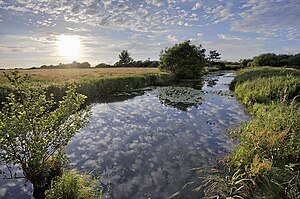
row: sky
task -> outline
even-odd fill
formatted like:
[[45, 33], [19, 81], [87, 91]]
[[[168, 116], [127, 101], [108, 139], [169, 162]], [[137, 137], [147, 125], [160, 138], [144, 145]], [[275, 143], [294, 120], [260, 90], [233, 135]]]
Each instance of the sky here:
[[112, 64], [118, 61], [118, 56], [122, 50], [128, 50], [134, 60], [158, 60], [160, 51], [175, 44], [190, 39], [194, 45], [199, 45], [208, 50], [216, 50], [221, 53], [222, 60], [235, 61], [244, 58], [249, 58], [264, 53], [271, 52], [279, 54], [294, 54], [300, 52], [300, 0], [161, 0], [36, 0], [0, 0], [0, 68], [21, 67], [32, 67], [76, 61], [81, 62], [88, 62], [93, 66], [100, 63], [107, 63]]

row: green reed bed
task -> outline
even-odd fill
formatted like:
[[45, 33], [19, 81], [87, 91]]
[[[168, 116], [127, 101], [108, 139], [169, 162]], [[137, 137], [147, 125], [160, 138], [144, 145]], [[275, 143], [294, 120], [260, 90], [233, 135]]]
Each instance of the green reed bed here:
[[235, 148], [224, 159], [221, 167], [222, 171], [218, 169], [212, 170], [204, 180], [204, 192], [207, 198], [279, 198], [300, 198], [300, 107], [299, 103], [300, 87], [300, 71], [292, 69], [264, 67], [259, 68], [250, 68], [239, 71], [237, 76], [230, 86], [235, 92], [237, 97], [249, 110], [254, 119], [241, 125], [232, 131], [233, 137], [239, 141]]
[[[87, 96], [88, 98], [88, 102], [95, 102], [102, 99], [103, 97], [107, 97], [114, 94], [118, 92], [124, 92], [148, 86], [152, 86], [163, 85], [167, 84], [173, 80], [173, 76], [165, 73], [151, 73], [149, 74], [136, 74], [124, 76], [97, 77], [89, 77], [60, 81], [57, 82], [48, 80], [44, 80], [37, 78], [32, 78], [31, 80], [32, 86], [41, 86], [46, 89], [48, 94], [52, 93], [54, 95], [54, 99], [59, 100], [61, 99], [68, 87], [68, 85], [75, 83], [77, 87], [77, 91]], [[12, 90], [6, 83], [2, 81], [2, 83], [0, 86], [0, 102], [5, 100], [5, 98]]]

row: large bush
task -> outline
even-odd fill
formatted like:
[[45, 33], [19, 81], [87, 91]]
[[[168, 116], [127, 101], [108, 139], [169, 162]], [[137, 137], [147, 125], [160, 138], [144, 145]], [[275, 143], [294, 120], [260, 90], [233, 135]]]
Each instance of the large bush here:
[[[20, 76], [15, 72], [11, 75], [6, 75], [10, 82], [13, 92], [9, 94], [0, 111], [0, 157], [1, 163], [8, 165], [9, 169], [11, 165], [18, 166], [22, 169], [24, 177], [32, 183], [34, 188], [33, 196], [36, 198], [44, 198], [44, 192], [53, 177], [60, 175], [65, 159], [62, 154], [64, 148], [79, 129], [83, 127], [87, 121], [87, 110], [82, 107], [87, 96], [77, 93], [74, 86], [69, 87], [66, 94], [60, 102], [56, 103], [52, 97], [47, 96], [44, 89], [31, 85], [28, 77]], [[12, 172], [10, 178], [16, 177]]]
[[162, 70], [168, 71], [173, 73], [179, 78], [198, 78], [201, 74], [202, 69], [204, 68], [205, 60], [205, 49], [202, 49], [201, 46], [196, 46], [191, 44], [189, 40], [179, 44], [175, 44], [172, 48], [167, 48], [160, 56], [160, 63], [159, 68]]

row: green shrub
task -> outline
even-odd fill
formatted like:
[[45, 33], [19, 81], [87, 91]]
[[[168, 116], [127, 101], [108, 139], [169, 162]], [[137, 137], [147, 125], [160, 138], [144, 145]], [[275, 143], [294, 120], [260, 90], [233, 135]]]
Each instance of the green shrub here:
[[76, 170], [70, 170], [70, 171], [63, 173], [61, 177], [56, 178], [56, 180], [52, 181], [51, 185], [51, 189], [45, 191], [46, 199], [91, 199], [102, 198], [102, 189], [99, 190], [97, 187], [97, 181], [93, 179], [91, 175], [85, 174], [81, 174]]
[[172, 48], [167, 48], [161, 53], [160, 58], [160, 62], [159, 66], [160, 70], [167, 71], [174, 73], [178, 78], [185, 79], [191, 79], [200, 77], [204, 68], [205, 62], [205, 49], [202, 49], [202, 45], [198, 46], [192, 45], [190, 41], [186, 41], [179, 44], [175, 44]]
[[[7, 167], [18, 166], [22, 172], [25, 179], [29, 181], [33, 184], [33, 197], [37, 199], [44, 198], [44, 193], [52, 178], [60, 174], [65, 163], [62, 153], [65, 147], [78, 130], [82, 128], [88, 122], [89, 108], [83, 106], [86, 96], [80, 94], [75, 91], [76, 87], [74, 85], [69, 87], [62, 99], [59, 103], [56, 103], [51, 96], [47, 97], [46, 92], [40, 87], [33, 87], [28, 76], [20, 76], [15, 70], [10, 74], [6, 74], [6, 78], [10, 81], [10, 85], [14, 92], [9, 94], [6, 99], [2, 104], [0, 111], [0, 157], [1, 163], [5, 164]], [[10, 172], [9, 178], [14, 178], [16, 177], [14, 172]]]

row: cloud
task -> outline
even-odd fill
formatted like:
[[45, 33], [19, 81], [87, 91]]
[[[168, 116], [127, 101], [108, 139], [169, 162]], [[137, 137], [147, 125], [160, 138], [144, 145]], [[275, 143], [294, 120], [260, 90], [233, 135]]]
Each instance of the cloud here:
[[176, 36], [172, 35], [168, 35], [167, 37], [170, 41], [174, 42], [178, 42], [178, 38]]
[[266, 35], [283, 36], [289, 37], [291, 39], [300, 38], [298, 32], [299, 34], [300, 14], [299, 10], [300, 4], [300, 0], [276, 0], [278, 1], [270, 0], [266, 0], [262, 1], [256, 0], [251, 0], [244, 4], [240, 7], [242, 11], [239, 14], [240, 19], [235, 20], [232, 24], [231, 30], [236, 31], [250, 32], [254, 32], [261, 33]]
[[213, 24], [217, 24], [225, 21], [233, 19], [234, 15], [230, 10], [232, 4], [227, 3], [229, 4], [224, 5], [220, 4], [218, 4], [211, 6], [204, 6], [204, 10], [207, 15], [206, 17], [211, 20]]
[[[186, 8], [183, 4], [194, 4], [193, 8], [197, 9], [201, 6], [201, 2], [193, 3], [195, 0], [169, 0], [168, 2], [164, 0], [147, 0], [140, 2], [122, 1], [104, 0], [74, 1], [63, 0], [61, 1], [54, 1], [42, 0], [44, 1], [32, 0], [29, 1], [21, 0], [20, 1], [3, 4], [0, 5], [0, 9], [18, 12], [25, 16], [24, 21], [28, 26], [32, 25], [40, 27], [43, 26], [54, 26], [58, 24], [62, 24], [62, 21], [67, 22], [69, 27], [73, 23], [81, 25], [88, 25], [92, 27], [98, 27], [109, 28], [115, 30], [127, 30], [143, 32], [163, 32], [170, 31], [170, 26], [181, 26], [190, 27], [199, 22], [199, 17]], [[50, 16], [51, 20], [43, 19], [44, 16]], [[26, 17], [34, 21], [25, 20]]]
[[203, 6], [202, 2], [197, 2], [192, 8], [192, 10], [196, 10], [201, 7]]
[[[73, 2], [64, 0], [62, 1], [35, 1], [33, 0], [26, 3], [23, 1], [15, 3], [0, 5], [1, 9], [25, 13], [32, 13], [38, 15], [49, 15], [58, 20], [62, 19], [66, 22], [82, 24], [86, 24], [95, 27], [103, 27], [121, 30], [130, 29], [134, 31], [151, 32], [160, 32], [166, 30], [162, 22], [162, 18], [172, 15], [177, 16], [177, 13], [173, 13], [169, 15], [166, 13], [165, 9], [154, 10], [150, 7], [146, 5], [149, 4], [160, 7], [164, 5], [164, 0], [145, 0], [147, 4], [133, 3], [126, 1], [109, 1], [105, 0], [101, 1], [96, 0], [84, 1], [77, 1]], [[52, 21], [39, 21], [33, 24], [37, 26], [47, 26], [51, 25]]]
[[154, 5], [158, 7], [160, 7], [164, 5], [164, 0], [146, 0], [147, 3], [150, 4]]
[[16, 45], [0, 45], [0, 51], [4, 53], [13, 53], [28, 52], [32, 52], [36, 50], [35, 47], [26, 46]]
[[222, 34], [218, 34], [218, 38], [223, 40], [227, 40], [232, 41], [232, 40], [239, 41], [244, 40], [247, 38], [239, 36], [227, 35], [220, 33]]
[[90, 30], [84, 28], [70, 27], [66, 27], [67, 30], [75, 32], [86, 32]]

